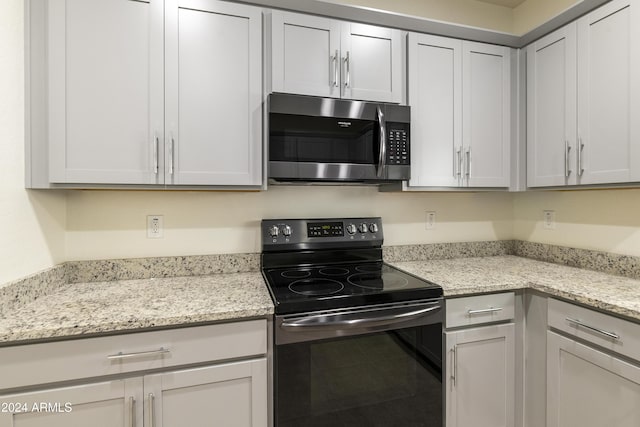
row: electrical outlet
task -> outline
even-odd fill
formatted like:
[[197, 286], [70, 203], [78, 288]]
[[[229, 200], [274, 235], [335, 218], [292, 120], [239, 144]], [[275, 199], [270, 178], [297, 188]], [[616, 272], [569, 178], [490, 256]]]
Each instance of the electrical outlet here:
[[147, 238], [163, 238], [163, 215], [147, 215]]
[[434, 229], [436, 225], [436, 212], [434, 211], [427, 211], [426, 214], [426, 229], [429, 230]]
[[556, 216], [555, 211], [551, 210], [544, 210], [543, 212], [544, 220], [543, 225], [544, 229], [547, 229], [552, 230], [556, 229]]

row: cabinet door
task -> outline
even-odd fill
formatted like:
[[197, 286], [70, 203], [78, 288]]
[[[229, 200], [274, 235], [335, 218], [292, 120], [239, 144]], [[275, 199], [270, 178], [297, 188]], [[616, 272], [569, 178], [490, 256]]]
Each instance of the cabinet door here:
[[576, 24], [572, 23], [526, 47], [527, 75], [527, 183], [528, 187], [559, 186], [576, 183], [575, 177], [576, 127]]
[[266, 427], [268, 423], [267, 398], [267, 367], [266, 358], [254, 360], [231, 363], [146, 376], [144, 382], [146, 403], [149, 410], [146, 425], [156, 427], [206, 426]]
[[167, 0], [166, 50], [167, 48], [166, 88], [167, 92], [166, 163], [167, 182], [180, 185], [240, 185], [255, 186], [261, 184], [262, 120], [262, 19], [260, 8], [214, 0]]
[[85, 426], [100, 427], [110, 427], [142, 425], [142, 406], [137, 403], [142, 401], [142, 378], [137, 378], [123, 380], [119, 380], [41, 391], [0, 396], [0, 427], [81, 427]]
[[640, 367], [629, 363], [552, 332], [547, 332], [547, 427], [600, 427], [604, 426], [633, 427], [640, 425]]
[[600, 8], [577, 21], [578, 57], [577, 77], [578, 81], [578, 158], [577, 171], [580, 184], [591, 184], [625, 182], [640, 179], [640, 147], [637, 142], [640, 137], [640, 110], [637, 105], [640, 100], [640, 7], [629, 0], [615, 0]]
[[413, 187], [426, 186], [434, 186], [451, 187], [458, 186], [461, 181], [462, 153], [461, 121], [462, 120], [462, 41], [453, 39], [412, 33], [409, 36], [409, 79], [411, 83], [408, 99], [411, 110], [411, 179], [408, 184]]
[[447, 427], [510, 427], [514, 425], [515, 363], [514, 324], [505, 324], [445, 333], [447, 365], [445, 378], [446, 422]]
[[401, 103], [403, 99], [402, 92], [403, 88], [404, 58], [402, 54], [402, 31], [368, 25], [352, 23], [343, 23], [341, 35], [342, 97], [352, 99], [384, 102]]
[[163, 106], [163, 1], [157, 0], [144, 2], [131, 0], [53, 0], [48, 2], [48, 71], [49, 181], [55, 183], [136, 184], [162, 183], [161, 171], [164, 117]]
[[327, 97], [340, 97], [340, 25], [338, 21], [313, 16], [277, 11], [272, 12], [272, 91], [277, 92], [312, 95]]
[[463, 177], [465, 186], [476, 187], [508, 187], [510, 178], [510, 92], [510, 49], [505, 47], [469, 42], [464, 42], [462, 66], [463, 72], [462, 86], [463, 100], [463, 124], [462, 128], [463, 144], [464, 172]]

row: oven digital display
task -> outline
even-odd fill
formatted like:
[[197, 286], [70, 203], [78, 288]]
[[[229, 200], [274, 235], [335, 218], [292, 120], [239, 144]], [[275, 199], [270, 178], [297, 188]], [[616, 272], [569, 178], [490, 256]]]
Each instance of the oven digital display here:
[[324, 223], [307, 223], [307, 233], [308, 237], [344, 237], [343, 222], [326, 222]]

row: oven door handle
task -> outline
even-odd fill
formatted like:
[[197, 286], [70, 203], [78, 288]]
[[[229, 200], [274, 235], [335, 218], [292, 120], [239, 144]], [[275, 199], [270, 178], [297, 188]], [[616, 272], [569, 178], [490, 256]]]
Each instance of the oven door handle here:
[[380, 310], [376, 310], [365, 314], [361, 313], [345, 314], [335, 314], [315, 316], [308, 317], [291, 321], [283, 321], [280, 327], [291, 331], [307, 331], [311, 329], [322, 329], [331, 328], [335, 329], [358, 328], [381, 326], [410, 321], [442, 308], [440, 304], [415, 310], [413, 306], [411, 311], [394, 312], [394, 314], [384, 315], [379, 314]]

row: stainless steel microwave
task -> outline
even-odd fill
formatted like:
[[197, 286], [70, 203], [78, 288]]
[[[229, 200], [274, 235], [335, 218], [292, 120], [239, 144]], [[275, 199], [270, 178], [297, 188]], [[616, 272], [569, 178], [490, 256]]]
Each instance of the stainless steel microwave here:
[[410, 107], [398, 105], [285, 94], [270, 94], [268, 101], [269, 126], [268, 135], [268, 176], [272, 182], [349, 183], [380, 183], [401, 181], [410, 179]]

